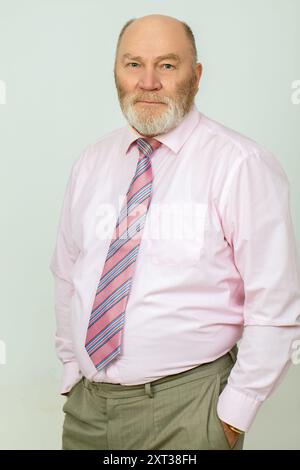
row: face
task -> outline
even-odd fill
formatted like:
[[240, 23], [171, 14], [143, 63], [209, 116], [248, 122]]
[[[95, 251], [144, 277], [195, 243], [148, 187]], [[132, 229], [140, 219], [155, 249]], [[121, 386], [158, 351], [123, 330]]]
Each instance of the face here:
[[129, 124], [137, 130], [141, 135], [151, 137], [163, 134], [176, 127], [190, 110], [197, 92], [202, 69], [201, 64], [194, 64], [191, 46], [181, 23], [175, 20], [157, 19], [150, 18], [135, 21], [125, 31], [117, 52], [115, 66], [115, 80], [121, 109]]

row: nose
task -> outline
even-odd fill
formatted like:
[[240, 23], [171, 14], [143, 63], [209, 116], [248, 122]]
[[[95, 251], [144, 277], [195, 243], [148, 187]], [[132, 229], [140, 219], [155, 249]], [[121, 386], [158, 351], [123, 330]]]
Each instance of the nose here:
[[139, 79], [138, 84], [139, 88], [143, 90], [160, 90], [162, 86], [160, 81], [154, 69], [150, 68], [146, 69], [144, 69]]

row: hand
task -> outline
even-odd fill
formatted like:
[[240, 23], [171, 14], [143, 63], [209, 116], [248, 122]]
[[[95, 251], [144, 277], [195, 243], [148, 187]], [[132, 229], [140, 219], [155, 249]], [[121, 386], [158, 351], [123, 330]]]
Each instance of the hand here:
[[233, 448], [237, 441], [240, 435], [240, 434], [232, 430], [227, 423], [226, 423], [221, 420], [221, 422], [223, 426], [224, 432], [225, 434], [230, 447], [231, 448]]

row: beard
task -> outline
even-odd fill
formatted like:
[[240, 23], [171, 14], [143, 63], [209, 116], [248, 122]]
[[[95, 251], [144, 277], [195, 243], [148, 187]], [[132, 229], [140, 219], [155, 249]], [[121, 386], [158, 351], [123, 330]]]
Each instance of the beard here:
[[[151, 137], [166, 133], [177, 126], [181, 122], [184, 117], [190, 110], [193, 104], [195, 96], [198, 90], [197, 85], [197, 77], [194, 73], [177, 85], [175, 93], [172, 97], [164, 95], [160, 96], [155, 92], [140, 91], [129, 95], [122, 86], [115, 72], [115, 80], [120, 106], [123, 114], [131, 126], [137, 130], [143, 136]], [[163, 105], [144, 105], [141, 103], [136, 106], [136, 103], [143, 100], [164, 103]]]

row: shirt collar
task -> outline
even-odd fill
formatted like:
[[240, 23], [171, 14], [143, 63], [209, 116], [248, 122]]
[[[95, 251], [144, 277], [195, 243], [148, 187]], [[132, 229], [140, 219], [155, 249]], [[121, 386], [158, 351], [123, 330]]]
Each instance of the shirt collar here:
[[[191, 110], [187, 113], [183, 119], [175, 128], [164, 134], [157, 136], [157, 140], [166, 146], [176, 155], [177, 155], [182, 147], [189, 137], [200, 120], [201, 114], [194, 103], [192, 106]], [[128, 154], [132, 144], [136, 141], [136, 139], [142, 137], [132, 126], [128, 125], [125, 127], [124, 146], [124, 154]]]

